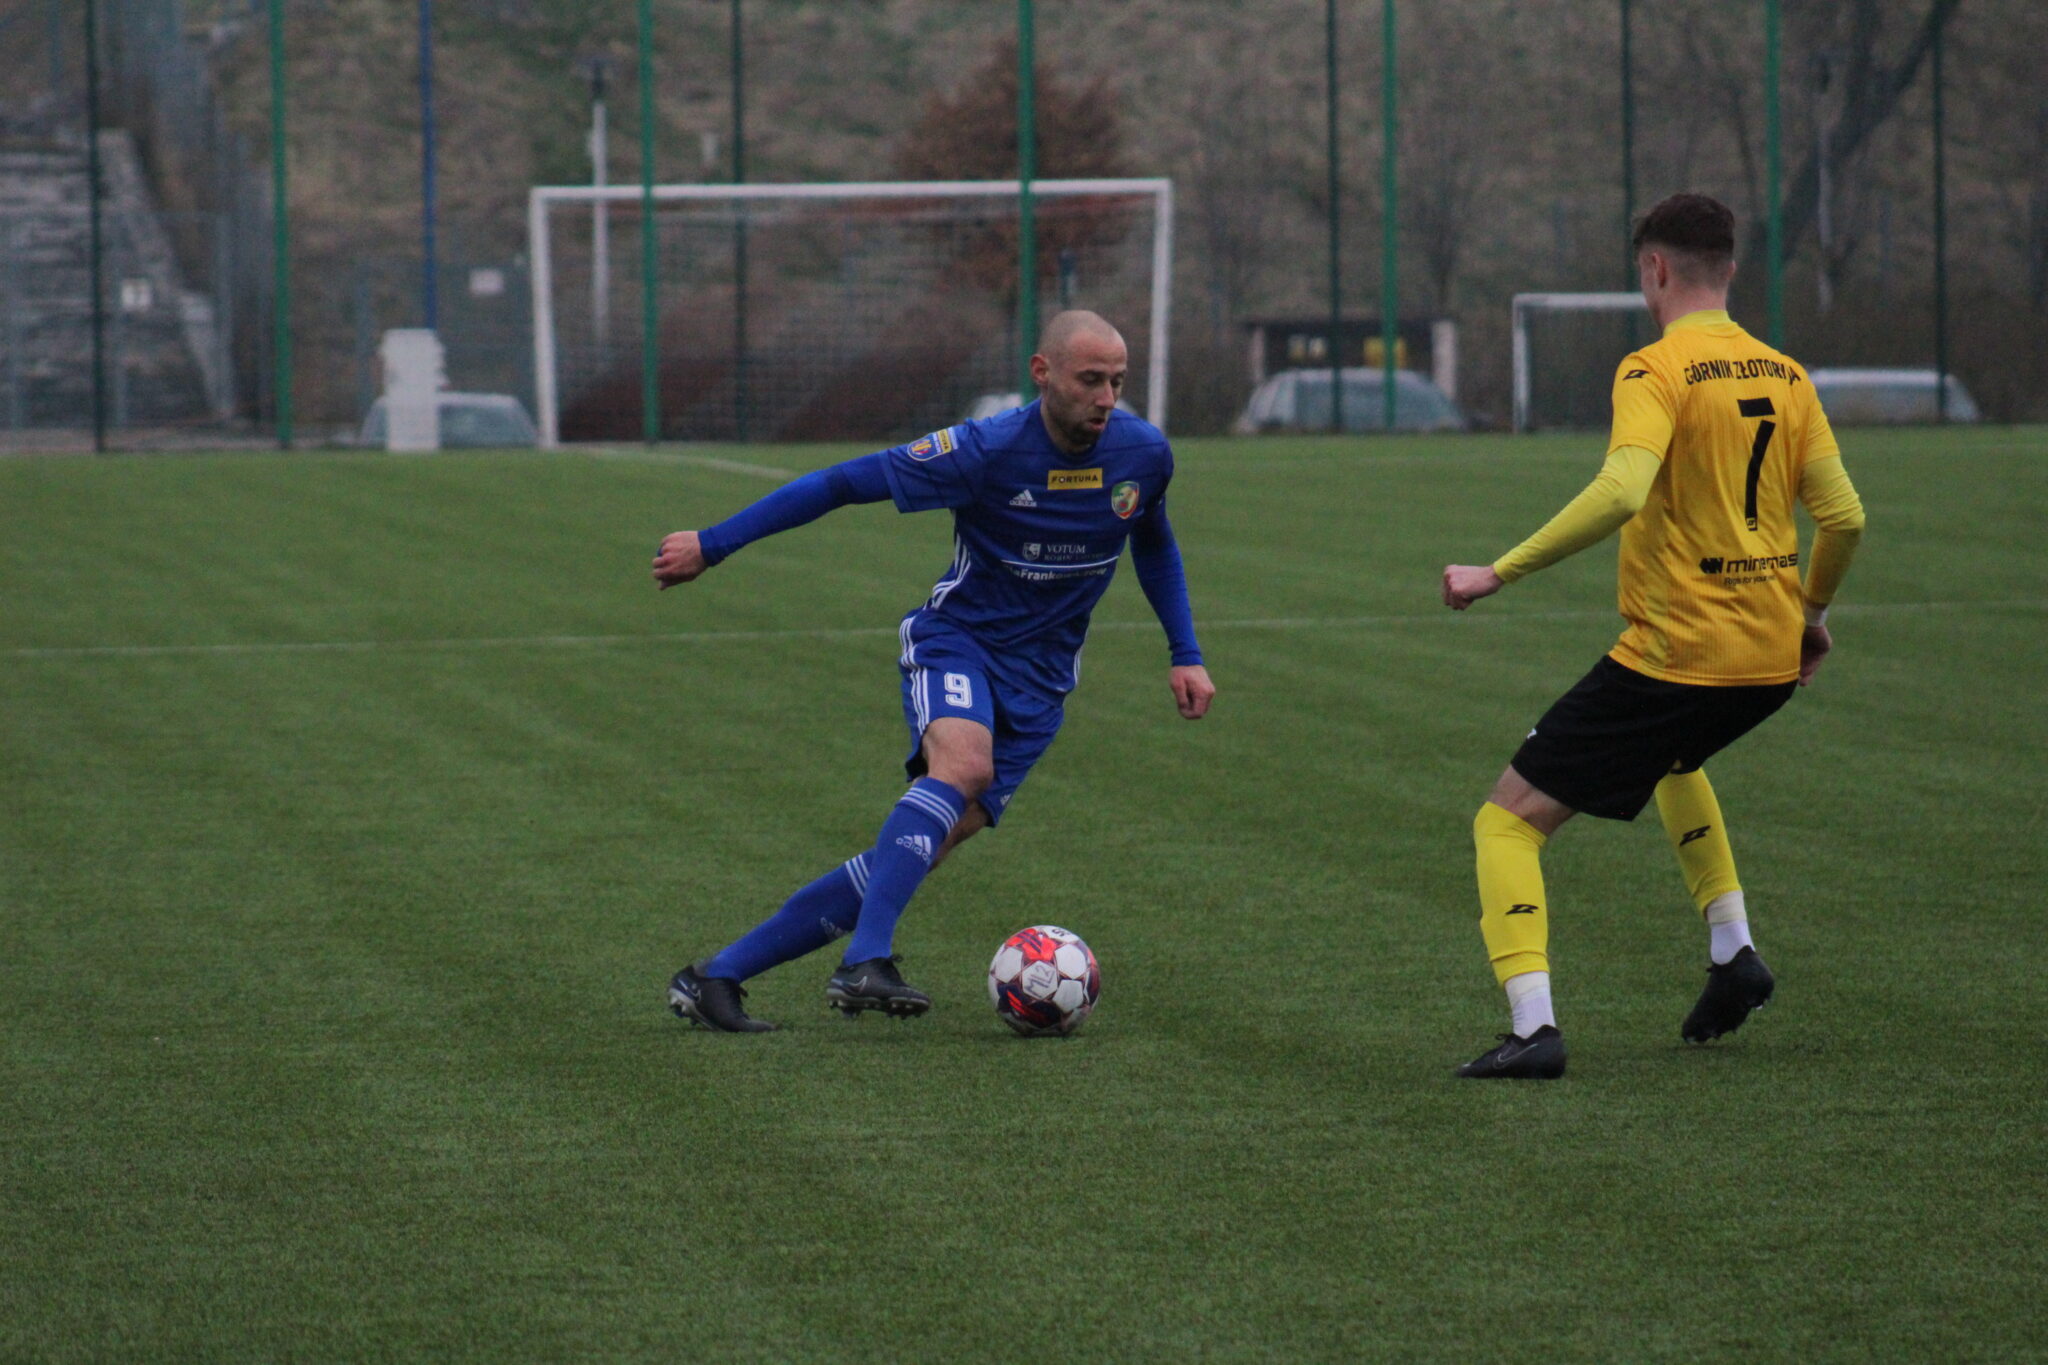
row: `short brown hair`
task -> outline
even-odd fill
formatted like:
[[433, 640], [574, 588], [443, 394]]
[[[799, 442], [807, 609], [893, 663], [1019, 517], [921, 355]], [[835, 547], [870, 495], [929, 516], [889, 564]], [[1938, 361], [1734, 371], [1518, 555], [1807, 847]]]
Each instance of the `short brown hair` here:
[[1639, 219], [1632, 235], [1632, 246], [1637, 253], [1654, 246], [1690, 258], [1703, 267], [1726, 268], [1734, 260], [1734, 215], [1728, 207], [1710, 196], [1686, 191], [1662, 200]]

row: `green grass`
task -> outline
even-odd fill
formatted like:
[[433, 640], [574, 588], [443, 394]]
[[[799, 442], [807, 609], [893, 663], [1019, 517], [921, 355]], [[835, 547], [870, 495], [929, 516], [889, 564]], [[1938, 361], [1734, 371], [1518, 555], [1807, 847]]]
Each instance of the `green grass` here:
[[[948, 560], [946, 520], [862, 507], [749, 550], [693, 587], [657, 596], [644, 567], [661, 532], [714, 519], [771, 485], [692, 462], [573, 455], [185, 457], [0, 460], [0, 1357], [8, 1359], [2040, 1359], [2047, 1061], [2040, 1031], [2048, 432], [1847, 434], [1871, 522], [1821, 684], [1713, 765], [1778, 998], [1748, 1029], [1708, 1049], [1678, 1043], [1705, 943], [1656, 823], [1571, 825], [1546, 856], [1570, 1077], [1547, 1087], [1454, 1082], [1504, 1016], [1478, 941], [1468, 821], [1529, 722], [1612, 641], [1612, 550], [1590, 552], [1455, 618], [1434, 602], [1440, 565], [1497, 554], [1569, 496], [1597, 463], [1596, 439], [1187, 442], [1173, 499], [1219, 703], [1199, 726], [1172, 714], [1162, 641], [1128, 578], [1105, 601], [1064, 733], [996, 831], [970, 843], [914, 903], [899, 940], [938, 1007], [910, 1025], [828, 1017], [818, 959], [761, 978], [749, 1003], [787, 1029], [760, 1039], [693, 1034], [660, 1008], [664, 979], [870, 839], [901, 781], [893, 624]], [[1083, 932], [1107, 976], [1098, 1014], [1069, 1042], [1013, 1040], [988, 1011], [980, 975], [1003, 934], [1045, 920]], [[845, 452], [755, 448], [719, 455], [804, 468]]]

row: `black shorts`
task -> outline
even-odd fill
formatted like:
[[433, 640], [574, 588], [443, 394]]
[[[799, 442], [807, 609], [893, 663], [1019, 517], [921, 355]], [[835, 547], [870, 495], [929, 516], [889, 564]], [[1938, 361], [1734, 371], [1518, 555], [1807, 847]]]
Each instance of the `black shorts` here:
[[1544, 714], [1513, 758], [1512, 767], [1535, 788], [1575, 810], [1603, 818], [1633, 820], [1653, 797], [1657, 783], [1667, 774], [1692, 771], [1778, 710], [1791, 696], [1795, 682], [1755, 686], [1713, 686], [1675, 683], [1651, 678], [1604, 657]]

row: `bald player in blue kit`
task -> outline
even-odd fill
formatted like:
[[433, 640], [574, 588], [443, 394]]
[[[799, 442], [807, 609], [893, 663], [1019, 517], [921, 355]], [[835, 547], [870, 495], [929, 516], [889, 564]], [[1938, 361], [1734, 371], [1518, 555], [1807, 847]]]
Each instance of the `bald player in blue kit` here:
[[892, 950], [895, 925], [923, 878], [961, 841], [999, 821], [1011, 798], [1058, 731], [1090, 619], [1129, 541], [1135, 572], [1169, 640], [1171, 689], [1181, 716], [1199, 720], [1215, 694], [1196, 641], [1182, 563], [1164, 503], [1174, 466], [1171, 449], [1159, 429], [1115, 407], [1128, 367], [1127, 347], [1117, 330], [1095, 313], [1069, 310], [1050, 320], [1030, 365], [1041, 398], [1019, 409], [937, 431], [915, 442], [808, 474], [713, 527], [667, 535], [652, 566], [660, 588], [689, 582], [754, 540], [807, 523], [842, 505], [893, 500], [900, 511], [953, 510], [955, 556], [925, 603], [902, 618], [899, 667], [911, 748], [904, 767], [911, 781], [870, 847], [796, 892], [779, 911], [719, 952], [674, 974], [669, 1007], [680, 1017], [722, 1032], [761, 1032], [777, 1027], [744, 1012], [742, 981], [852, 934], [827, 988], [828, 1002], [850, 1015], [874, 1009], [896, 1018], [923, 1014], [931, 999], [902, 979]]

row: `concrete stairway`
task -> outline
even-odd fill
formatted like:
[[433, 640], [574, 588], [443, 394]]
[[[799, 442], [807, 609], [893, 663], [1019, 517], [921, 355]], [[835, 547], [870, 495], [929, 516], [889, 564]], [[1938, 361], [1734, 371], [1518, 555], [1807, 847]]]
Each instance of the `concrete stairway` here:
[[[91, 270], [87, 164], [83, 140], [17, 138], [0, 145], [0, 427], [72, 427], [91, 422], [92, 380]], [[173, 252], [129, 135], [114, 131], [101, 134], [103, 320], [109, 419], [115, 426], [180, 424], [211, 419], [232, 405], [209, 300], [184, 289]]]

